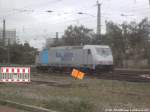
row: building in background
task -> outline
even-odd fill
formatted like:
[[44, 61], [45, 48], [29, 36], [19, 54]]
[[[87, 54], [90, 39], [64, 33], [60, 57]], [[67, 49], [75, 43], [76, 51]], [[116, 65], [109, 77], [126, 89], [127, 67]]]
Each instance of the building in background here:
[[59, 33], [57, 31], [56, 33], [56, 37], [54, 38], [47, 38], [46, 40], [46, 44], [45, 46], [46, 48], [58, 46], [60, 45], [59, 39], [60, 41], [59, 37]]
[[47, 38], [46, 41], [46, 48], [48, 48], [54, 45], [57, 39], [55, 38]]
[[[8, 45], [8, 41], [9, 39], [9, 44], [12, 45], [16, 43], [16, 30], [6, 30], [5, 33], [5, 44], [3, 44], [7, 46]], [[4, 30], [0, 29], [0, 39], [1, 43], [3, 39], [3, 31]]]

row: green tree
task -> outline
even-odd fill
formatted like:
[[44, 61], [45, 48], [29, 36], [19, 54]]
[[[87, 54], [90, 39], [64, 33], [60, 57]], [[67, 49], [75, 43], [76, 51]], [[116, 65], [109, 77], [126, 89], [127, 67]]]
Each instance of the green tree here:
[[10, 45], [10, 63], [13, 64], [34, 64], [35, 60], [35, 56], [37, 52], [37, 49], [34, 48], [30, 46], [28, 42], [23, 43], [25, 44], [20, 44]]
[[70, 25], [65, 31], [65, 32], [62, 38], [63, 40], [63, 44], [66, 45], [80, 45], [89, 44], [91, 41], [91, 35], [92, 29], [85, 28], [84, 26], [74, 26]]
[[136, 62], [141, 59], [148, 59], [150, 62], [149, 57], [150, 57], [149, 53], [148, 55], [150, 46], [149, 43], [149, 33], [150, 35], [149, 28], [150, 24], [147, 18], [144, 19], [139, 23], [138, 24], [134, 22], [133, 22], [129, 25], [128, 26], [128, 39], [130, 51], [130, 55], [133, 59]]
[[125, 22], [121, 24], [116, 24], [112, 22], [106, 22], [106, 37], [104, 38], [105, 42], [106, 43], [110, 45], [113, 51], [115, 62], [115, 64], [121, 66], [125, 66], [125, 64], [126, 60], [130, 59], [136, 61], [134, 62], [138, 62], [138, 60], [148, 59], [148, 62], [150, 62], [150, 53], [149, 33], [150, 35], [149, 28], [150, 24], [147, 18], [146, 18], [139, 22], [140, 23], [133, 22], [127, 23]]
[[125, 54], [124, 52], [125, 44], [124, 46], [124, 41], [122, 33], [122, 30], [119, 25], [115, 24], [112, 22], [106, 22], [106, 37], [105, 41], [107, 38], [107, 42], [111, 47], [113, 51], [115, 63], [116, 65], [123, 66], [123, 62], [124, 54]]

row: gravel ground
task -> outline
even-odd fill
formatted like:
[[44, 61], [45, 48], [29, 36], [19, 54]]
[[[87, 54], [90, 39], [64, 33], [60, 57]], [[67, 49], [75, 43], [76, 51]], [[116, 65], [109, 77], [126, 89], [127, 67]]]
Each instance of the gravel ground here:
[[26, 112], [28, 111], [24, 111], [13, 108], [5, 106], [1, 106], [0, 104], [0, 112]]

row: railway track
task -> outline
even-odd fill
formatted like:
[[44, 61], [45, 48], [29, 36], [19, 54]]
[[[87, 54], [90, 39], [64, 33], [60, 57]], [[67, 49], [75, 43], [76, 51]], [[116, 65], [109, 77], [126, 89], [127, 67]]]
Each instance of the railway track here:
[[[134, 82], [150, 82], [150, 69], [125, 69], [117, 68], [112, 72], [98, 73], [94, 73], [86, 75], [87, 78], [93, 78], [113, 80], [125, 81]], [[58, 83], [54, 81], [47, 81], [41, 80], [43, 81], [39, 80], [32, 80], [34, 84], [35, 83], [45, 83], [56, 86], [62, 85], [63, 86], [67, 86], [67, 84], [60, 83], [60, 82]], [[58, 72], [54, 73], [53, 72], [52, 75], [63, 76], [70, 76], [71, 72], [64, 73], [56, 71]], [[47, 76], [50, 75], [52, 74], [50, 72], [48, 75], [47, 73]], [[46, 73], [42, 73], [40, 74], [44, 74]], [[41, 76], [42, 78], [42, 75]]]
[[118, 80], [123, 81], [138, 82], [150, 82], [150, 70], [148, 69], [140, 70], [142, 69], [116, 69], [112, 72], [108, 73], [95, 74], [96, 77], [101, 79], [105, 79]]
[[48, 81], [41, 80], [37, 80], [33, 79], [32, 81], [31, 79], [31, 84], [42, 84], [50, 86], [63, 87], [63, 88], [67, 87], [71, 87], [71, 83], [66, 82], [66, 83], [63, 82], [50, 80]]
[[6, 107], [4, 109], [7, 111], [1, 110], [0, 111], [1, 112], [16, 112], [17, 110], [17, 112], [21, 111], [21, 112], [25, 111], [30, 112], [58, 112], [56, 111], [55, 111], [41, 107], [36, 106], [32, 105], [23, 104], [16, 102], [8, 100], [0, 99], [0, 106]]

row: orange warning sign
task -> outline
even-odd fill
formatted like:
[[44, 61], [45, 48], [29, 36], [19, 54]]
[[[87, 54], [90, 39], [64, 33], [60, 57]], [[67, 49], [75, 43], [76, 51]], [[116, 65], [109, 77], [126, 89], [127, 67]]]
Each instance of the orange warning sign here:
[[74, 69], [73, 70], [71, 75], [75, 78], [82, 79], [83, 79], [85, 74], [85, 73], [82, 72], [78, 70]]

